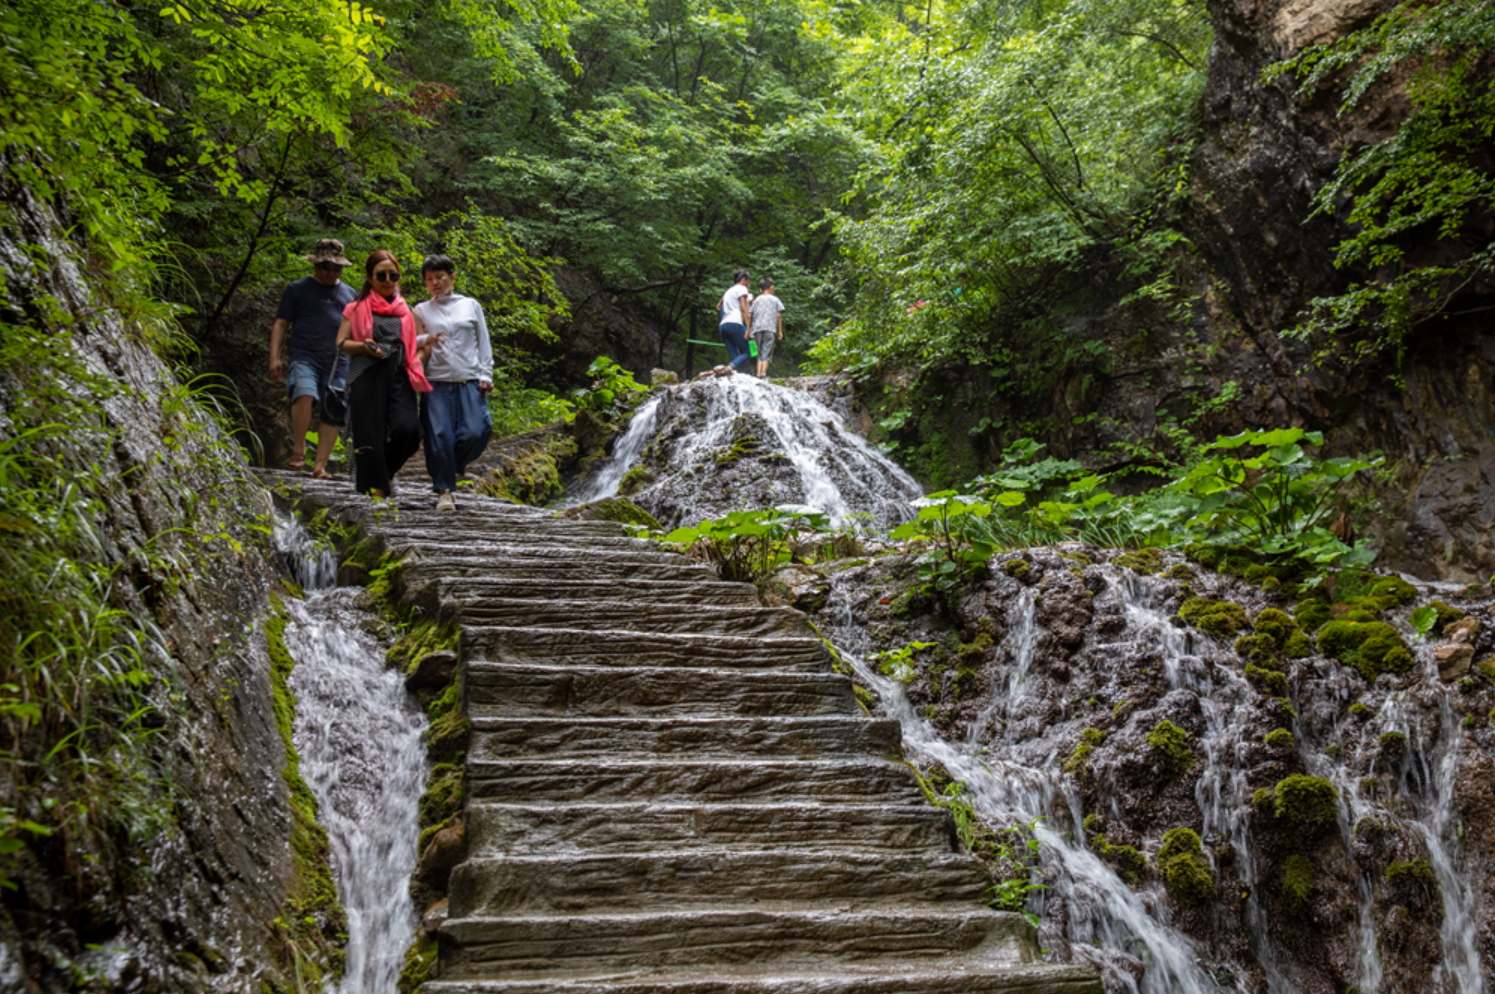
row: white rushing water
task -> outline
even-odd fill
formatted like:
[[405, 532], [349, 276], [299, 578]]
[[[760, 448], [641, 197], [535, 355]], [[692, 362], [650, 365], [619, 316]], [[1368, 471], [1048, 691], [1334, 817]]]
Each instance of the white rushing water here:
[[[1067, 948], [1074, 960], [1100, 969], [1112, 994], [1206, 994], [1221, 980], [1202, 968], [1202, 959], [1229, 970], [1233, 987], [1252, 974], [1252, 964], [1231, 962], [1170, 925], [1171, 904], [1160, 884], [1130, 885], [1086, 846], [1082, 794], [1059, 767], [1086, 719], [1041, 722], [1026, 697], [1039, 626], [1033, 588], [1024, 589], [1009, 605], [1000, 672], [991, 675], [997, 693], [960, 743], [946, 739], [911, 705], [901, 684], [887, 679], [863, 659], [870, 645], [867, 633], [852, 622], [851, 603], [863, 593], [834, 579], [827, 614], [840, 619], [830, 637], [864, 682], [879, 692], [882, 710], [901, 722], [906, 752], [917, 761], [934, 761], [966, 785], [967, 797], [980, 816], [993, 826], [1032, 825], [1039, 843], [1046, 890], [1030, 893], [1028, 909], [1043, 916], [1055, 897], [1058, 921], [1045, 917], [1039, 944]], [[1241, 729], [1248, 727], [1254, 694], [1233, 655], [1214, 642], [1170, 625], [1162, 583], [1103, 566], [1107, 587], [1095, 595], [1096, 608], [1124, 615], [1127, 630], [1106, 651], [1142, 653], [1161, 664], [1172, 697], [1198, 700], [1204, 731], [1194, 737], [1202, 755], [1194, 796], [1202, 817], [1199, 836], [1228, 842], [1236, 874], [1248, 892], [1243, 919], [1265, 985], [1241, 987], [1256, 994], [1297, 994], [1298, 984], [1279, 967], [1268, 930], [1267, 898], [1275, 882], [1261, 879], [1261, 858], [1251, 836], [1251, 800], [1245, 774], [1250, 762]], [[1428, 965], [1439, 991], [1485, 994], [1485, 983], [1477, 947], [1478, 917], [1460, 856], [1453, 794], [1461, 737], [1447, 689], [1432, 671], [1417, 687], [1425, 699], [1421, 708], [1403, 707], [1393, 695], [1374, 721], [1380, 728], [1365, 739], [1373, 744], [1383, 730], [1408, 734], [1409, 759], [1398, 767], [1399, 821], [1423, 840], [1442, 893], [1442, 962]], [[1362, 815], [1388, 816], [1359, 795], [1363, 769], [1375, 770], [1373, 756], [1334, 757], [1306, 741], [1308, 733], [1294, 721], [1300, 751], [1309, 774], [1331, 778], [1341, 793], [1340, 829], [1348, 852], [1355, 822]], [[1371, 872], [1358, 880], [1358, 990], [1379, 991], [1383, 976], [1375, 939]], [[1120, 818], [1114, 796], [1096, 813]], [[1352, 697], [1348, 679], [1342, 678], [1345, 705]], [[1143, 828], [1155, 844], [1161, 826]]]
[[300, 771], [319, 805], [318, 820], [328, 834], [339, 895], [349, 920], [345, 975], [336, 989], [343, 994], [392, 994], [419, 920], [407, 887], [417, 861], [418, 805], [427, 772], [422, 736], [427, 722], [404, 688], [400, 673], [386, 665], [382, 647], [358, 626], [366, 614], [355, 606], [356, 589], [328, 588], [336, 566], [327, 550], [307, 541], [292, 521], [276, 531], [308, 592], [307, 600], [287, 602], [291, 622], [285, 628], [286, 645], [297, 663], [288, 682], [298, 701], [292, 739], [301, 758]]
[[[864, 513], [884, 524], [908, 518], [908, 501], [922, 494], [919, 485], [903, 470], [846, 425], [843, 418], [810, 393], [745, 376], [702, 379], [677, 387], [641, 406], [607, 462], [602, 465], [579, 497], [583, 502], [616, 495], [627, 470], [638, 464], [647, 446], [674, 413], [700, 406], [704, 411], [703, 423], [692, 423], [692, 432], [672, 444], [668, 470], [660, 475], [662, 486], [672, 473], [684, 473], [696, 465], [709, 464], [712, 452], [731, 444], [735, 422], [745, 413], [760, 416], [772, 437], [768, 446], [788, 459], [803, 489], [802, 503], [826, 511], [834, 525], [841, 525]], [[635, 500], [646, 505], [648, 490]]]

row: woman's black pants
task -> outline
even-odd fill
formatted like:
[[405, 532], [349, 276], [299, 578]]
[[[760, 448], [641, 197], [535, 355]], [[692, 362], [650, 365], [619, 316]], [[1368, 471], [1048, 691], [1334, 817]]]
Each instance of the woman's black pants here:
[[355, 489], [362, 494], [377, 490], [387, 495], [391, 494], [391, 480], [408, 459], [418, 451], [422, 436], [416, 395], [403, 364], [395, 361], [384, 361], [363, 372], [349, 387], [348, 427], [351, 431], [355, 465]]

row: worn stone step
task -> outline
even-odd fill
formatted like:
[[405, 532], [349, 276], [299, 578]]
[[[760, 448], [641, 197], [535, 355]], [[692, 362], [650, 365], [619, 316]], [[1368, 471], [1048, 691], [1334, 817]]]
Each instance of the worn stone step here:
[[469, 858], [453, 872], [449, 892], [452, 917], [579, 914], [598, 909], [611, 911], [708, 909], [734, 905], [794, 907], [832, 902], [854, 902], [858, 905], [919, 905], [960, 901], [979, 905], [991, 881], [974, 857], [952, 854], [874, 854], [788, 849], [762, 852], [662, 852], [606, 854], [574, 854]]
[[654, 804], [625, 802], [612, 804], [531, 804], [473, 803], [466, 808], [465, 825], [471, 858], [523, 855], [551, 855], [568, 852], [615, 852], [722, 850], [773, 850], [801, 847], [850, 850], [861, 853], [956, 853], [955, 827], [948, 812], [928, 806], [908, 807], [855, 804]]
[[587, 528], [584, 523], [560, 522], [542, 519], [531, 523], [517, 522], [513, 524], [491, 523], [461, 525], [440, 521], [424, 523], [402, 521], [398, 523], [381, 526], [380, 533], [386, 543], [391, 545], [438, 540], [444, 543], [501, 543], [509, 545], [542, 545], [575, 550], [583, 553], [607, 550], [659, 551], [662, 547], [657, 543], [620, 534], [610, 529]]
[[606, 667], [613, 666], [715, 668], [733, 670], [769, 669], [822, 671], [828, 668], [830, 659], [821, 640], [813, 637], [657, 633], [626, 630], [591, 630], [580, 628], [544, 628], [464, 625], [461, 641], [462, 659], [476, 663], [543, 663], [556, 666]]
[[469, 758], [491, 760], [526, 758], [655, 758], [666, 763], [678, 758], [762, 758], [803, 759], [857, 756], [894, 756], [901, 752], [901, 730], [896, 720], [855, 716], [719, 718], [672, 716], [664, 718], [605, 719], [473, 717]]
[[435, 555], [427, 552], [407, 564], [405, 574], [426, 583], [444, 580], [496, 580], [543, 585], [558, 582], [606, 583], [637, 579], [663, 583], [691, 584], [705, 582], [720, 582], [715, 568], [680, 557], [614, 558], [580, 561], [573, 557], [527, 557], [498, 561], [463, 553]]
[[850, 679], [834, 673], [701, 669], [683, 675], [680, 668], [604, 667], [556, 667], [528, 664], [467, 664], [465, 690], [468, 714], [473, 717], [604, 717], [695, 716], [717, 717], [849, 715], [856, 711]]
[[729, 636], [740, 638], [811, 638], [809, 625], [801, 612], [788, 607], [727, 606], [708, 603], [663, 605], [624, 599], [587, 601], [488, 598], [472, 600], [451, 608], [465, 625], [489, 627], [550, 628], [558, 629], [680, 635]]
[[688, 605], [692, 608], [706, 609], [711, 606], [761, 607], [756, 586], [702, 578], [687, 582], [628, 578], [617, 580], [510, 579], [506, 572], [490, 577], [467, 577], [439, 580], [436, 585], [442, 600], [466, 602], [476, 602], [489, 599], [567, 600], [586, 601], [625, 600], [639, 603]]
[[467, 541], [449, 541], [439, 533], [425, 539], [409, 539], [391, 540], [384, 543], [384, 550], [416, 556], [430, 562], [477, 559], [487, 563], [490, 574], [502, 573], [507, 575], [510, 564], [560, 563], [594, 570], [617, 563], [677, 565], [688, 563], [688, 559], [678, 553], [663, 551], [656, 545], [647, 542], [636, 548], [611, 548], [605, 558], [571, 547], [555, 544], [538, 544], [506, 541], [501, 539]]
[[467, 761], [467, 795], [469, 803], [490, 801], [519, 804], [543, 803], [672, 802], [719, 803], [838, 803], [919, 806], [927, 804], [909, 767], [894, 760], [868, 759], [864, 760], [769, 761], [721, 760], [659, 762], [619, 760], [561, 760]]
[[1079, 967], [1045, 964], [993, 967], [917, 963], [886, 960], [863, 964], [839, 964], [832, 970], [803, 971], [742, 969], [656, 972], [521, 980], [445, 980], [429, 982], [422, 987], [422, 994], [615, 994], [1103, 994], [1103, 987], [1095, 973]]
[[950, 911], [899, 909], [850, 910], [827, 908], [794, 911], [740, 909], [670, 913], [598, 914], [552, 917], [461, 918], [445, 922], [440, 932], [448, 944], [442, 978], [503, 975], [517, 980], [564, 973], [713, 967], [742, 968], [788, 965], [807, 970], [894, 958], [943, 964], [956, 958], [991, 969], [1035, 964], [1037, 958], [1032, 926], [1019, 915], [975, 908]]

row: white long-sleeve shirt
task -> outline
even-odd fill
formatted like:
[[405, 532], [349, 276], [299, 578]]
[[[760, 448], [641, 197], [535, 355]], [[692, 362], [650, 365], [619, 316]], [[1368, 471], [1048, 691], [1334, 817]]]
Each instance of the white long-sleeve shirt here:
[[482, 308], [476, 300], [454, 293], [446, 296], [425, 301], [415, 306], [414, 311], [421, 319], [428, 335], [438, 331], [445, 333], [446, 339], [434, 348], [425, 366], [425, 374], [430, 381], [463, 382], [474, 379], [486, 383], [492, 383], [493, 364], [491, 343]]

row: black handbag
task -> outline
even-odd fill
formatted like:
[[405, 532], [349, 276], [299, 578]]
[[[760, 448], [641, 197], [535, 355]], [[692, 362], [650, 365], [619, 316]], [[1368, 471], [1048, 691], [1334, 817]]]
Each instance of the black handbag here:
[[323, 391], [320, 406], [320, 422], [331, 427], [342, 428], [346, 425], [348, 402], [346, 379], [338, 375], [338, 362], [339, 356], [335, 350], [333, 367]]

